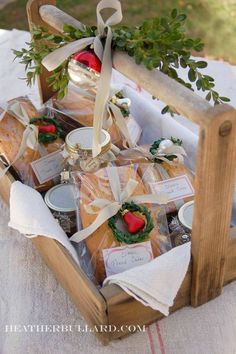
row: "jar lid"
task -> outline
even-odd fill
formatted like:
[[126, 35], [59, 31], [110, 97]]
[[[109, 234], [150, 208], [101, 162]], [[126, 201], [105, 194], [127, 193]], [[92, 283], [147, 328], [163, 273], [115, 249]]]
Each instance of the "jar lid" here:
[[50, 209], [61, 212], [69, 212], [76, 211], [76, 207], [74, 195], [74, 186], [71, 184], [60, 184], [53, 187], [49, 190], [46, 193], [44, 198], [45, 202]]
[[193, 213], [194, 207], [194, 201], [191, 201], [186, 203], [179, 209], [178, 216], [178, 217], [183, 226], [184, 226], [190, 230], [192, 230]]
[[[79, 145], [79, 149], [84, 150], [88, 152], [92, 152], [93, 131], [93, 127], [82, 127], [84, 128], [79, 128], [72, 131], [67, 135], [65, 141], [67, 146], [73, 150], [78, 151], [78, 147]], [[110, 135], [109, 133], [102, 129], [101, 134], [101, 143], [102, 153], [103, 153], [107, 152], [110, 148], [111, 144], [111, 140]]]

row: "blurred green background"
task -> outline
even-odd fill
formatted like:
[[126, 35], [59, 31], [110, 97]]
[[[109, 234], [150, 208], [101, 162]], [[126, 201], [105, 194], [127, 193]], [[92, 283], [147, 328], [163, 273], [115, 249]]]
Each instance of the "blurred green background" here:
[[[187, 1], [183, 0], [167, 0], [163, 1], [159, 0], [121, 0], [124, 18], [122, 23], [137, 25], [147, 18], [152, 18], [158, 16], [167, 15], [173, 8], [177, 8], [182, 12], [188, 15], [186, 23], [186, 31], [190, 36], [201, 37], [206, 46], [203, 55], [216, 58], [222, 58], [232, 63], [236, 64], [236, 0], [191, 0]], [[28, 30], [25, 7], [27, 0], [1, 0], [8, 2], [0, 11], [0, 28], [10, 29], [15, 28]], [[57, 0], [57, 6], [86, 24], [96, 24], [95, 9], [98, 0]]]

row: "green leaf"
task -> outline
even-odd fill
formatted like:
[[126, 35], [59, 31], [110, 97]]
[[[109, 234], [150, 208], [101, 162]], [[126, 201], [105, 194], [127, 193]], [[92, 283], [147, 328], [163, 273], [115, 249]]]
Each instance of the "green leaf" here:
[[14, 54], [16, 57], [21, 58], [23, 56], [23, 52], [16, 50], [12, 49], [14, 50], [12, 50]]
[[222, 96], [220, 96], [219, 99], [224, 102], [230, 102], [230, 99], [226, 97]]
[[211, 95], [212, 97], [211, 92], [212, 91], [208, 92], [208, 93], [205, 98], [208, 102], [209, 101], [211, 100]]
[[216, 91], [212, 91], [212, 96], [214, 101], [215, 101], [219, 99], [219, 95]]
[[199, 68], [206, 68], [208, 66], [207, 62], [203, 61], [198, 61], [197, 63], [196, 61], [196, 66]]
[[177, 9], [176, 8], [172, 10], [171, 15], [172, 18], [175, 19], [177, 15]]
[[161, 113], [163, 114], [167, 114], [165, 113], [169, 112], [169, 106], [165, 106], [162, 110]]
[[196, 79], [196, 73], [191, 67], [188, 73], [188, 77], [191, 82], [194, 82]]
[[63, 32], [68, 33], [72, 33], [76, 32], [76, 29], [72, 26], [68, 24], [64, 24], [63, 28]]
[[208, 75], [204, 75], [204, 79], [205, 77], [208, 81], [213, 82], [214, 82], [214, 78], [212, 78], [212, 77]]
[[182, 68], [186, 68], [187, 66], [187, 64], [184, 58], [182, 58], [184, 57], [180, 58], [180, 64]]
[[177, 21], [182, 22], [186, 20], [187, 16], [185, 14], [181, 14], [177, 16], [176, 19]]

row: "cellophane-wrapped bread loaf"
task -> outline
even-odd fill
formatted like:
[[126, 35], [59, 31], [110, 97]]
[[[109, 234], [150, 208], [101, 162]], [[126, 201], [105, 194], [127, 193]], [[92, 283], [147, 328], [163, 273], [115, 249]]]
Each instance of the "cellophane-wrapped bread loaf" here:
[[[176, 158], [176, 161], [170, 161], [170, 163], [163, 161], [161, 161], [154, 163], [154, 160], [148, 158], [148, 153], [150, 155], [149, 148], [150, 150], [150, 145], [144, 145], [136, 149], [130, 149], [123, 151], [117, 156], [116, 165], [120, 166], [124, 165], [133, 164], [138, 164], [138, 172], [148, 192], [152, 192], [151, 185], [163, 181], [173, 178], [186, 175], [193, 188], [194, 186], [194, 175], [184, 163], [185, 162], [179, 162]], [[166, 211], [168, 213], [176, 213], [180, 206], [188, 201], [193, 200], [194, 196], [193, 195], [176, 201], [174, 202], [170, 202], [165, 205]]]
[[[146, 163], [140, 164], [138, 170], [141, 177], [145, 186], [149, 192], [152, 192], [152, 185], [158, 182], [164, 181], [169, 179], [181, 176], [187, 176], [192, 186], [194, 186], [194, 177], [191, 171], [182, 163], [178, 163], [171, 165], [165, 162], [160, 164], [156, 163], [155, 164], [151, 163]], [[181, 205], [191, 200], [193, 200], [194, 196], [189, 196], [179, 200], [172, 202], [167, 203], [165, 207], [167, 213], [173, 213], [177, 212]]]
[[[15, 117], [8, 113], [1, 110], [3, 117], [0, 122], [0, 153], [3, 155], [7, 162], [11, 164], [14, 160], [19, 150], [21, 144], [22, 138], [25, 128], [26, 127], [15, 118]], [[26, 184], [40, 191], [44, 191], [48, 189], [54, 185], [53, 181], [50, 181], [43, 184], [40, 184], [32, 169], [31, 164], [34, 161], [42, 157], [39, 152], [31, 149], [27, 147], [22, 157], [17, 160], [12, 166], [21, 181]], [[36, 109], [27, 97], [20, 97], [16, 99], [24, 108], [30, 118], [32, 118], [40, 116]], [[55, 151], [59, 149], [62, 144], [62, 139], [58, 139], [50, 144], [44, 145], [44, 149], [45, 153], [50, 153]]]
[[[96, 214], [89, 214], [86, 209], [86, 205], [87, 205], [98, 198], [107, 199], [114, 202], [114, 198], [111, 189], [106, 171], [106, 169], [102, 169], [93, 174], [84, 173], [75, 175], [76, 186], [79, 190], [79, 195], [78, 208], [80, 212], [80, 216], [82, 228], [86, 228], [93, 223], [97, 216]], [[106, 275], [102, 250], [110, 248], [122, 246], [115, 238], [111, 229], [108, 225], [108, 220], [98, 228], [98, 229], [85, 240], [91, 259], [95, 277], [100, 284], [106, 278]], [[132, 195], [143, 195], [147, 193], [145, 186], [142, 181], [135, 166], [122, 166], [120, 167], [112, 167], [116, 168], [120, 179], [122, 190], [126, 185], [130, 178], [138, 181], [138, 185]], [[154, 258], [160, 255], [159, 239], [161, 237], [157, 223], [157, 215], [161, 207], [157, 205], [147, 204], [145, 205], [151, 213], [154, 223], [154, 227], [145, 241], [150, 240]]]
[[[93, 126], [94, 108], [95, 104], [94, 97], [85, 96], [77, 91], [74, 87], [69, 87], [67, 95], [62, 99], [60, 100], [55, 97], [53, 99], [53, 106], [61, 112], [77, 122], [81, 126], [86, 126], [90, 127]], [[110, 134], [112, 143], [118, 147], [122, 149], [124, 148], [122, 135], [119, 130], [117, 126], [113, 121], [112, 125], [107, 129], [108, 133]]]

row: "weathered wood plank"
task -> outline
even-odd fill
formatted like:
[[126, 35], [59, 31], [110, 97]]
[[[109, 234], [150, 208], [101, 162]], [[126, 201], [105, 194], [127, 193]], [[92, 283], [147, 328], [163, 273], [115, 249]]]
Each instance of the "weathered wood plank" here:
[[207, 118], [210, 124], [201, 128], [198, 149], [197, 168], [195, 182], [195, 200], [192, 239], [192, 249], [193, 269], [191, 302], [193, 306], [198, 306], [214, 298], [220, 294], [224, 282], [226, 255], [229, 239], [229, 229], [231, 218], [233, 191], [235, 170], [236, 154], [236, 110], [226, 105], [222, 105], [216, 107], [209, 111]]
[[[56, 29], [55, 29], [51, 26], [42, 20], [41, 15], [40, 17], [39, 11], [40, 7], [46, 4], [54, 5], [56, 4], [56, 0], [29, 0], [26, 7], [29, 26], [31, 33], [35, 26], [40, 26], [45, 27], [49, 29], [51, 33], [57, 33]], [[52, 89], [48, 86], [47, 79], [50, 74], [49, 73], [44, 67], [42, 67], [42, 71], [40, 75], [38, 77], [38, 84], [40, 96], [42, 103], [46, 102], [48, 100], [52, 97], [53, 93]]]
[[236, 280], [236, 238], [233, 238], [229, 240], [229, 242], [227, 252], [225, 270], [224, 281], [224, 285], [235, 280]]

